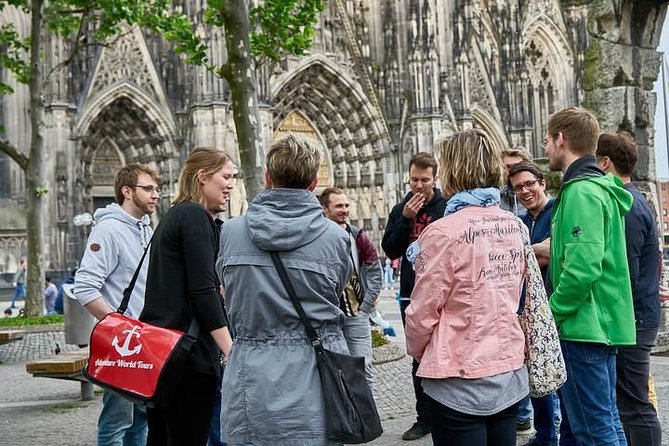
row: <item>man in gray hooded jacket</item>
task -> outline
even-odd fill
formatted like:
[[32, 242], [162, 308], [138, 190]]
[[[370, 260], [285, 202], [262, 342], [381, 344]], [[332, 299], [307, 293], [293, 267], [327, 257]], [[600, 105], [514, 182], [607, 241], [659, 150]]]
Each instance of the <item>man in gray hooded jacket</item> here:
[[[77, 299], [96, 319], [100, 319], [120, 306], [123, 295], [123, 290], [127, 287], [152, 236], [149, 215], [153, 213], [160, 193], [158, 172], [148, 166], [140, 164], [129, 164], [119, 169], [115, 178], [115, 202], [94, 212], [95, 224], [87, 241], [80, 267], [76, 272], [74, 291]], [[103, 397], [103, 408], [98, 421], [98, 446], [133, 446], [146, 444], [147, 426], [145, 408], [134, 404], [115, 394], [105, 391]], [[125, 314], [138, 319], [144, 304], [144, 294], [148, 261], [143, 264]]]
[[221, 422], [224, 438], [231, 444], [243, 444], [283, 446], [330, 445], [326, 437], [323, 395], [313, 347], [274, 266], [268, 251], [278, 251], [297, 295], [311, 324], [315, 327], [325, 347], [336, 352], [349, 353], [342, 329], [345, 317], [339, 306], [339, 298], [349, 280], [352, 266], [348, 261], [350, 246], [348, 234], [324, 216], [319, 202], [311, 192], [316, 187], [321, 155], [313, 143], [289, 136], [273, 144], [268, 153], [265, 179], [268, 189], [258, 194], [250, 205], [245, 216], [232, 219], [222, 226], [219, 253], [216, 269], [225, 290], [225, 299], [230, 323], [236, 335], [223, 376]]

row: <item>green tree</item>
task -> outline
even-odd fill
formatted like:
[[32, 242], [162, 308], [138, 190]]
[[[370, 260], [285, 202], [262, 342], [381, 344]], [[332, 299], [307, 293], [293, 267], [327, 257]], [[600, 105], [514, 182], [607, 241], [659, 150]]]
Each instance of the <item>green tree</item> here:
[[[92, 37], [95, 42], [104, 42], [122, 32], [123, 24], [144, 26], [159, 32], [176, 44], [176, 51], [185, 53], [189, 62], [201, 63], [205, 60], [206, 48], [192, 31], [190, 21], [184, 16], [171, 13], [171, 2], [164, 0], [138, 2], [132, 0], [5, 0], [0, 0], [0, 12], [12, 6], [29, 15], [31, 22], [30, 37], [22, 38], [11, 23], [0, 26], [0, 45], [6, 50], [0, 52], [0, 64], [14, 73], [16, 81], [28, 84], [31, 137], [29, 150], [16, 147], [4, 137], [4, 130], [0, 127], [0, 149], [17, 163], [26, 174], [27, 203], [26, 222], [28, 250], [28, 261], [26, 315], [36, 316], [42, 313], [42, 294], [44, 279], [44, 261], [42, 257], [42, 245], [44, 237], [44, 214], [47, 208], [46, 197], [48, 193], [45, 157], [47, 148], [44, 143], [44, 103], [45, 68], [42, 59], [42, 45], [47, 35], [71, 39], [72, 54], [49, 71], [65, 67], [74, 57], [79, 48], [80, 37], [87, 26], [95, 30]], [[0, 94], [12, 93], [12, 87], [0, 82]]]
[[[264, 159], [260, 130], [256, 73], [257, 66], [267, 63], [276, 63], [287, 54], [302, 55], [310, 47], [318, 12], [323, 10], [325, 0], [266, 0], [259, 6], [248, 9], [248, 0], [210, 0], [205, 16], [207, 24], [224, 27], [228, 60], [223, 66], [212, 65], [206, 57], [207, 47], [194, 32], [188, 18], [173, 11], [169, 0], [48, 0], [0, 0], [0, 12], [9, 7], [19, 8], [31, 17], [31, 35], [27, 38], [20, 37], [12, 24], [0, 25], [0, 45], [6, 50], [0, 52], [0, 65], [10, 70], [18, 82], [26, 83], [29, 87], [31, 139], [29, 150], [20, 150], [3, 137], [4, 130], [0, 126], [0, 150], [14, 160], [25, 172], [28, 192], [27, 223], [28, 255], [28, 275], [26, 309], [27, 315], [38, 315], [42, 308], [42, 285], [44, 278], [44, 262], [42, 258], [43, 217], [46, 207], [45, 197], [48, 192], [43, 131], [45, 73], [41, 58], [41, 45], [46, 34], [71, 39], [72, 54], [50, 70], [66, 67], [78, 51], [83, 29], [94, 29], [93, 41], [101, 44], [122, 32], [123, 24], [136, 25], [153, 30], [175, 44], [175, 51], [184, 54], [186, 62], [205, 66], [225, 78], [231, 88], [234, 120], [238, 137], [241, 166], [247, 192], [251, 198], [263, 188], [262, 170]], [[11, 86], [0, 83], [0, 94], [12, 93]]]

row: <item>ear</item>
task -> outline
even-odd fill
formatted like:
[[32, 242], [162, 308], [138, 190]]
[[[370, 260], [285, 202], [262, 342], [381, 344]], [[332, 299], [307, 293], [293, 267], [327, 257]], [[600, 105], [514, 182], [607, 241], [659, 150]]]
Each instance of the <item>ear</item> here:
[[602, 170], [606, 172], [608, 172], [610, 168], [612, 163], [609, 157], [607, 156], [603, 156], [601, 157], [597, 157], [597, 161]]
[[265, 170], [264, 174], [265, 186], [266, 184], [266, 189], [272, 189], [273, 187], [272, 181], [270, 176], [268, 170]]
[[196, 172], [196, 177], [198, 184], [204, 184], [203, 177], [203, 173], [204, 171], [205, 170], [201, 169]]
[[308, 187], [307, 190], [310, 190], [308, 191], [313, 192], [316, 187], [317, 187], [319, 179], [317, 178], [316, 177]]

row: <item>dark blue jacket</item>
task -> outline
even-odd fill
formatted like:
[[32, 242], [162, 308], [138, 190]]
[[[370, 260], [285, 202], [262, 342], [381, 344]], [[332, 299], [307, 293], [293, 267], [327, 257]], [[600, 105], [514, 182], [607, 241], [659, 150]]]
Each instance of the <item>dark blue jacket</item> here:
[[[551, 225], [552, 211], [554, 203], [554, 198], [549, 197], [546, 206], [539, 213], [534, 220], [529, 212], [528, 212], [520, 218], [529, 230], [531, 243], [533, 244], [542, 242], [550, 237], [551, 233]], [[542, 275], [548, 296], [550, 296], [551, 289], [549, 289], [549, 284], [547, 279], [548, 271], [548, 265], [541, 268]]]
[[623, 187], [631, 193], [634, 199], [631, 210], [625, 217], [626, 244], [636, 323], [637, 329], [653, 329], [659, 327], [660, 315], [659, 286], [659, 272], [660, 252], [656, 224], [653, 212], [645, 199], [638, 189], [631, 183], [627, 183]]

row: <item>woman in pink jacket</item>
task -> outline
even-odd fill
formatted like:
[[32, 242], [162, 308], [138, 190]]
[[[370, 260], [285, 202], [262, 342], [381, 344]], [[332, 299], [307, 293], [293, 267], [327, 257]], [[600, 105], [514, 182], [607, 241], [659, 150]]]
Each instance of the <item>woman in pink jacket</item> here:
[[517, 316], [526, 267], [523, 238], [525, 227], [516, 216], [499, 208], [499, 189], [503, 180], [503, 169], [500, 150], [483, 131], [469, 130], [437, 142], [434, 151], [438, 155], [440, 178], [444, 196], [449, 197], [444, 217], [431, 224], [408, 250], [407, 255], [414, 263], [416, 282], [406, 314], [406, 333], [408, 353], [420, 362], [417, 375], [421, 377], [431, 416], [431, 430], [434, 444], [455, 446], [516, 445], [516, 429], [515, 420], [519, 401], [528, 394], [528, 376], [524, 361], [525, 340]]

